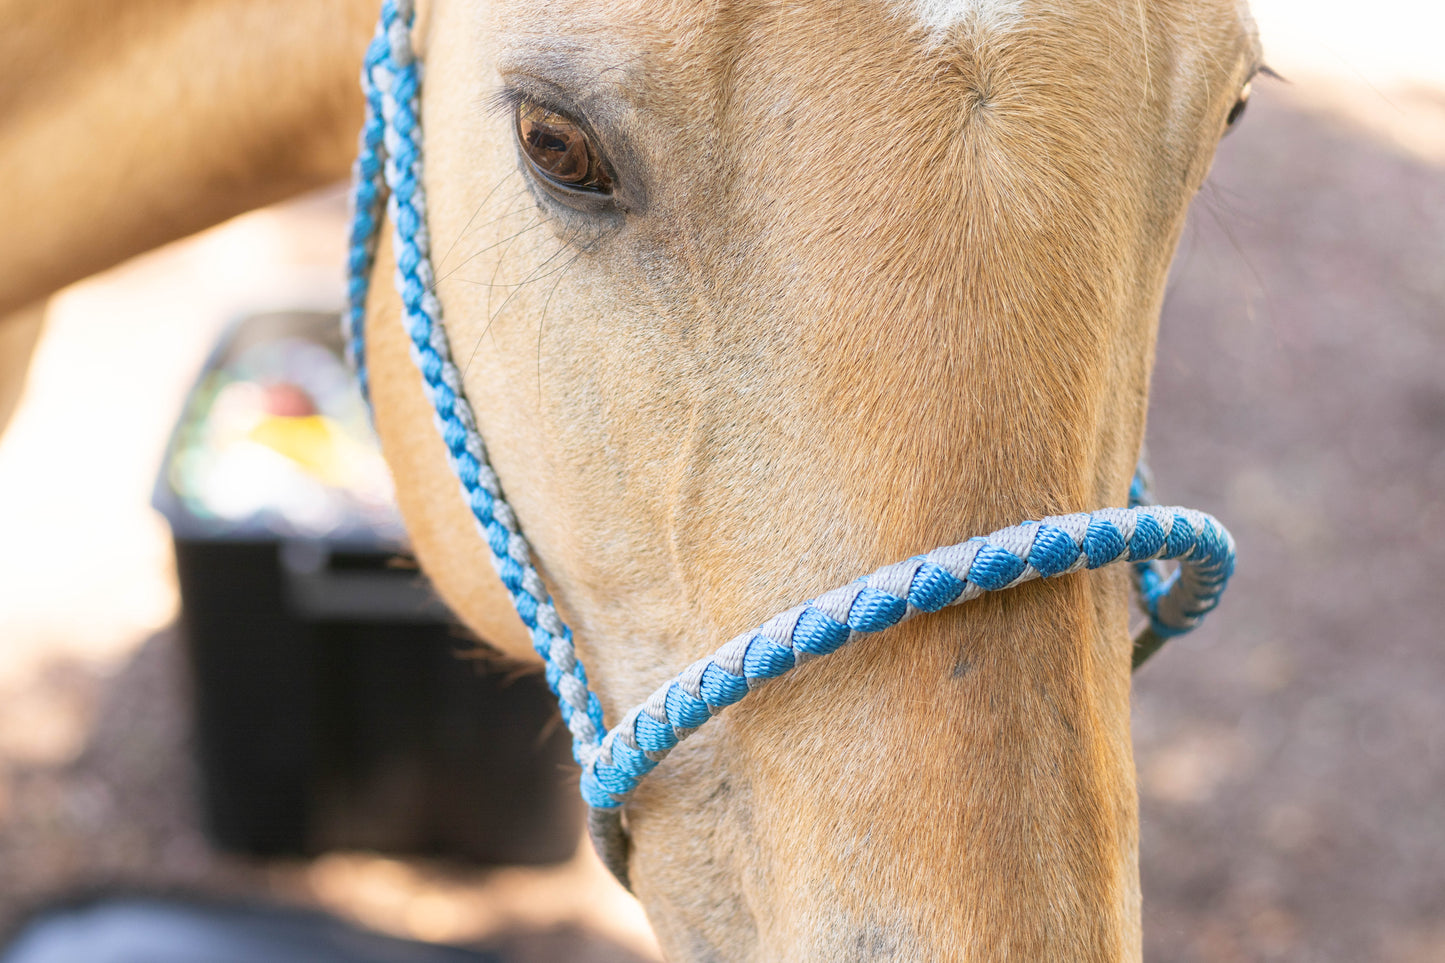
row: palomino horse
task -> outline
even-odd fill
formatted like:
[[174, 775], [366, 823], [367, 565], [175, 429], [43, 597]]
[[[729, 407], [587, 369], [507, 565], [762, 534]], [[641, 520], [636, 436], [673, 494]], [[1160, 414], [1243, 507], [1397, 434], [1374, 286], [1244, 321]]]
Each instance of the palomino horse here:
[[[433, 0], [417, 35], [427, 70], [422, 112], [439, 296], [480, 428], [550, 586], [576, 634], [610, 719], [720, 641], [796, 601], [889, 562], [1027, 517], [1123, 504], [1141, 441], [1156, 321], [1166, 272], [1188, 204], [1259, 63], [1252, 27], [1239, 0], [850, 0], [711, 2]], [[1129, 739], [1128, 580], [1113, 569], [1030, 584], [871, 637], [753, 695], [675, 751], [628, 805], [632, 879], [671, 960], [1114, 960], [1140, 957], [1136, 798]], [[374, 4], [274, 4], [132, 0], [126, 30], [81, 29], [81, 3], [8, 1], [49, 55], [0, 65], [37, 88], [5, 96], [0, 155], [9, 195], [0, 307], [14, 309], [115, 257], [331, 173], [358, 106], [346, 90]], [[528, 648], [456, 489], [385, 284], [373, 285], [366, 331], [376, 419], [419, 556], [445, 598], [484, 638], [521, 655]], [[25, 66], [58, 60], [70, 67], [54, 80]]]

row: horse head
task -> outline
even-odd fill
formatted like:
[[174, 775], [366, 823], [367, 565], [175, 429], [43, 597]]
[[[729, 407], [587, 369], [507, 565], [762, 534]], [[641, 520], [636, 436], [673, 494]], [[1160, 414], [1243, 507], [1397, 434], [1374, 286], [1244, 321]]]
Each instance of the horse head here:
[[[1237, 0], [1053, 3], [1036, 0], [774, 3], [434, 2], [416, 39], [427, 63], [422, 108], [431, 236], [448, 337], [492, 459], [612, 721], [683, 665], [784, 607], [886, 563], [1023, 518], [1123, 503], [1140, 449], [1155, 331], [1170, 255], [1219, 138], [1237, 116], [1259, 57], [1250, 22]], [[869, 638], [753, 695], [672, 754], [627, 805], [632, 880], [671, 959], [1119, 959], [1139, 956], [1137, 819], [1128, 718], [1130, 655], [1125, 577], [1098, 571], [1030, 585]], [[520, 653], [527, 646], [451, 477], [386, 287], [377, 284], [366, 327], [376, 419], [420, 558], [447, 601], [485, 637]]]

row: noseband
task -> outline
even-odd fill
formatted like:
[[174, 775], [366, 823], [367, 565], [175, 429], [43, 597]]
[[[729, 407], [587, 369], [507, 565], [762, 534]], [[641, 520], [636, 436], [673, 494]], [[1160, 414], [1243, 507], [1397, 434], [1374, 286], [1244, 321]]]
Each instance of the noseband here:
[[[611, 871], [628, 886], [628, 841], [621, 810], [643, 777], [677, 745], [725, 707], [804, 662], [834, 652], [859, 636], [1023, 582], [1129, 562], [1149, 623], [1133, 643], [1135, 669], [1168, 638], [1192, 630], [1216, 604], [1234, 567], [1234, 544], [1227, 530], [1207, 513], [1151, 505], [1142, 465], [1131, 487], [1129, 506], [1030, 521], [896, 563], [781, 613], [683, 670], [609, 730], [574, 646], [571, 631], [560, 619], [490, 464], [443, 330], [426, 226], [419, 106], [421, 68], [411, 45], [413, 0], [384, 0], [377, 30], [366, 54], [362, 78], [367, 110], [353, 178], [349, 265], [349, 309], [342, 323], [363, 393], [367, 392], [364, 337], [365, 308], [384, 211], [392, 226], [402, 321], [453, 470], [495, 567], [546, 666], [546, 677], [572, 736], [593, 843]], [[1166, 576], [1161, 560], [1178, 560], [1178, 571]]]

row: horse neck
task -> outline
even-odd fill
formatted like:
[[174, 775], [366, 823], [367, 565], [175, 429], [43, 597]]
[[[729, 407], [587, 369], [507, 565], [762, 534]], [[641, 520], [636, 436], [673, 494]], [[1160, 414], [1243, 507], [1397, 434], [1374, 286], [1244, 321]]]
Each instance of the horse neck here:
[[375, 0], [225, 0], [202, 4], [160, 0], [135, 0], [107, 6], [103, 16], [86, 0], [0, 0], [0, 154], [0, 224], [0, 316], [119, 261], [261, 205], [343, 178], [354, 154], [362, 104], [355, 77], [375, 13]]

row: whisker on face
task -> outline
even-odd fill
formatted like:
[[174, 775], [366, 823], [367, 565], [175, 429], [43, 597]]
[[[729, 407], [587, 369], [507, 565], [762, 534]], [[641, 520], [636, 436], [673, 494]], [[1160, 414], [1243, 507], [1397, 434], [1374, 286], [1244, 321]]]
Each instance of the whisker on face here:
[[[486, 281], [476, 279], [455, 277], [450, 279], [454, 282], [492, 289], [496, 288], [513, 289], [550, 277], [559, 271], [565, 269], [559, 267], [538, 275], [530, 275], [522, 280], [514, 282], [502, 281], [498, 282]], [[555, 252], [542, 263], [550, 262], [560, 252]]]
[[[473, 252], [466, 260], [459, 264], [447, 274], [437, 278], [436, 282], [439, 286], [441, 282], [454, 279], [454, 275], [469, 261], [477, 256], [505, 245], [509, 245], [523, 235], [535, 229], [543, 224], [543, 220], [537, 220], [518, 230]], [[505, 257], [505, 247], [503, 255]]]
[[496, 311], [490, 313], [489, 324], [496, 319], [522, 287], [547, 275], [538, 273], [563, 251], [570, 247], [576, 236], [575, 232], [571, 236], [562, 238], [559, 247], [554, 252], [539, 263], [520, 281], [513, 285], [490, 283], [488, 288], [505, 287], [513, 288]]
[[[513, 171], [501, 177], [481, 200], [464, 226], [452, 243], [436, 262], [436, 268], [439, 272], [444, 266], [447, 259], [455, 248], [471, 231], [478, 215], [487, 207], [493, 196], [511, 177], [518, 172]], [[505, 199], [502, 203], [507, 206], [520, 194], [525, 192], [525, 185], [521, 190]], [[486, 225], [477, 225], [478, 229]]]
[[487, 289], [487, 296], [484, 310], [488, 316], [487, 326], [483, 332], [489, 331], [492, 322], [496, 316], [492, 310], [492, 290], [500, 286], [497, 282], [497, 277], [506, 261], [512, 244], [523, 235], [548, 222], [545, 212], [535, 209], [540, 216], [531, 224], [519, 231], [489, 246], [485, 250], [491, 250], [501, 245], [501, 250], [497, 257], [488, 283], [484, 285]]
[[1198, 219], [1207, 216], [1218, 230], [1225, 235], [1231, 246], [1243, 261], [1248, 261], [1235, 229], [1240, 225], [1258, 225], [1258, 219], [1249, 205], [1241, 202], [1248, 200], [1242, 195], [1212, 180], [1205, 183], [1196, 200], [1195, 209], [1200, 215], [1192, 220], [1198, 233]]
[[[551, 274], [560, 272], [570, 265], [572, 260], [548, 273], [538, 273], [558, 255], [571, 246], [574, 236], [569, 236], [561, 239], [559, 247], [539, 264], [520, 281], [514, 284], [497, 283], [495, 279], [496, 270], [490, 282], [470, 282], [488, 288], [488, 319], [463, 367], [464, 377], [473, 362], [484, 338], [491, 332], [493, 324], [521, 288]], [[496, 288], [513, 288], [495, 312], [490, 310], [490, 291]], [[500, 261], [496, 269], [500, 269]]]
[[[513, 239], [519, 234], [531, 229], [535, 223], [518, 232], [492, 244], [473, 251], [469, 254], [450, 270], [437, 278], [437, 282], [447, 279], [464, 267], [477, 256]], [[477, 230], [500, 223], [512, 217], [526, 214], [530, 209], [528, 204], [518, 208], [510, 210], [496, 218], [478, 225], [473, 230]], [[527, 192], [522, 191], [508, 199], [511, 201]]]
[[577, 260], [592, 249], [596, 245], [595, 241], [579, 250], [559, 268], [549, 273], [557, 276], [544, 301], [542, 309], [538, 322], [538, 327], [536, 351], [536, 386], [538, 402], [540, 405], [541, 395], [541, 359], [543, 332], [546, 316], [552, 299], [567, 269], [571, 267]]

